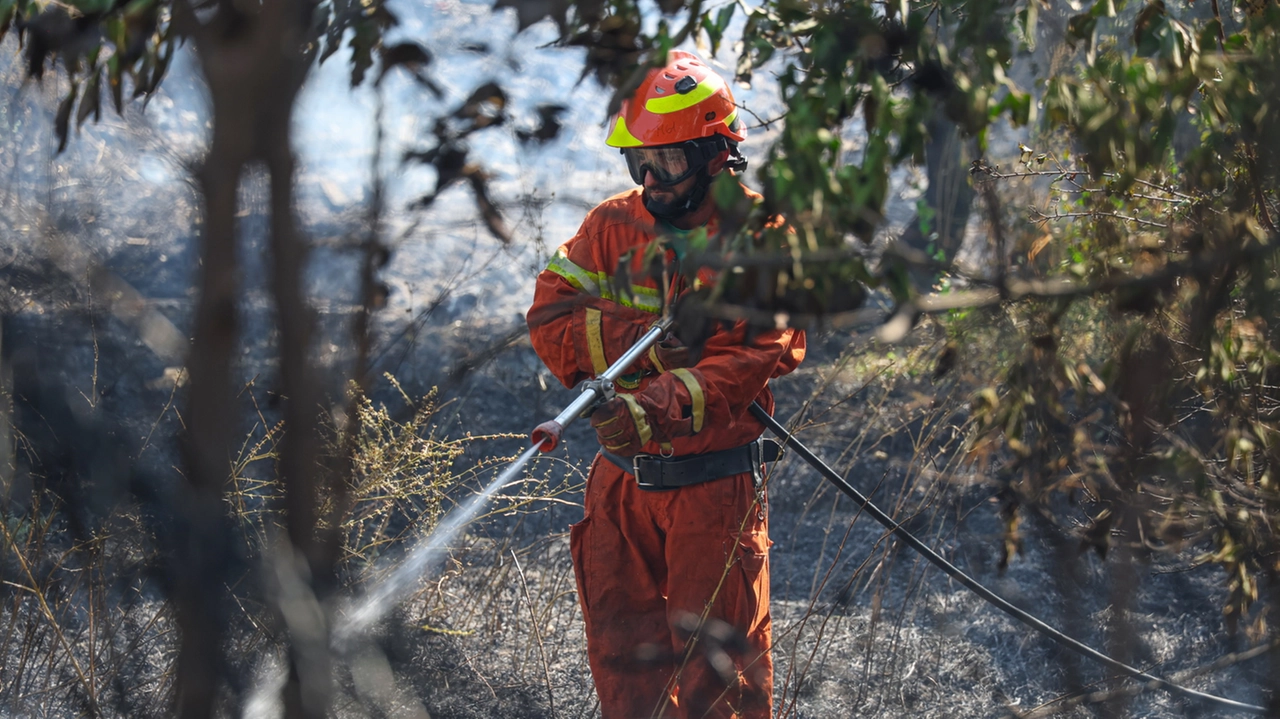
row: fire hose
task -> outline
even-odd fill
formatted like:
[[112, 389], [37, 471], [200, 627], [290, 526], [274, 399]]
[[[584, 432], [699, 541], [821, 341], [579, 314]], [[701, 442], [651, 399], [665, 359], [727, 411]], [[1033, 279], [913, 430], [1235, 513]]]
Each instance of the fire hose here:
[[1184, 687], [1121, 662], [1063, 633], [993, 592], [940, 555], [872, 502], [844, 478], [818, 457], [757, 403], [752, 402], [750, 413], [779, 438], [785, 447], [791, 448], [807, 463], [899, 539], [915, 550], [927, 560], [990, 604], [1063, 646], [1130, 677], [1146, 682], [1149, 686], [1232, 710], [1260, 715], [1268, 714], [1266, 708], [1236, 701]]
[[[990, 604], [1057, 643], [1122, 674], [1144, 682], [1151, 687], [1234, 711], [1260, 715], [1268, 714], [1266, 708], [1229, 699], [1188, 688], [1141, 670], [1111, 657], [1065, 634], [995, 593], [943, 557], [878, 507], [802, 443], [757, 403], [753, 402], [749, 408], [752, 415], [823, 477], [856, 503], [876, 521], [935, 566]], [[532, 444], [543, 452], [552, 451], [559, 443], [564, 430], [572, 421], [615, 396], [614, 383], [631, 365], [660, 340], [672, 323], [671, 317], [665, 317], [651, 328], [620, 358], [594, 379], [583, 383], [579, 396], [554, 418], [537, 426], [531, 434]], [[509, 476], [517, 472], [532, 455], [530, 450], [503, 473]]]

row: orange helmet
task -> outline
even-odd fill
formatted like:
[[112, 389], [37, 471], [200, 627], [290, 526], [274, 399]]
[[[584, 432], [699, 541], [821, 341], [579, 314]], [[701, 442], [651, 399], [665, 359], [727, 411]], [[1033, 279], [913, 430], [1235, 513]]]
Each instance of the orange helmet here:
[[614, 119], [606, 144], [620, 149], [674, 144], [718, 135], [734, 143], [743, 142], [746, 134], [737, 117], [736, 106], [726, 81], [694, 54], [683, 51], [670, 51], [665, 67], [651, 70], [632, 97], [623, 101], [620, 111]]

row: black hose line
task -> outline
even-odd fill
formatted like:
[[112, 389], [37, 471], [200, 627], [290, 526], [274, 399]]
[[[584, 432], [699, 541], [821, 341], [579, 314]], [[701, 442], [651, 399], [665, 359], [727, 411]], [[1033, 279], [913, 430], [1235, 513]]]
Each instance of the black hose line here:
[[1179, 695], [1236, 711], [1259, 715], [1267, 714], [1266, 708], [1237, 701], [1198, 691], [1176, 684], [1138, 669], [1115, 659], [1063, 633], [996, 594], [940, 555], [874, 504], [797, 439], [757, 403], [753, 402], [750, 408], [751, 413], [797, 454], [842, 492], [856, 502], [879, 523], [937, 567], [989, 603], [1061, 645], [1128, 676], [1147, 682], [1151, 686]]

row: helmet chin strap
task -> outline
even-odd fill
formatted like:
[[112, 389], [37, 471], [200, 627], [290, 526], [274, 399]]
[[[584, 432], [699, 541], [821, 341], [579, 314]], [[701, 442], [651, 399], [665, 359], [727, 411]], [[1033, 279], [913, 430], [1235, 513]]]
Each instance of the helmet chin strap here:
[[645, 207], [655, 218], [669, 221], [678, 220], [692, 213], [698, 209], [706, 198], [711, 182], [711, 177], [704, 166], [699, 170], [694, 184], [685, 195], [670, 202], [661, 202], [656, 200], [646, 191], [643, 197]]

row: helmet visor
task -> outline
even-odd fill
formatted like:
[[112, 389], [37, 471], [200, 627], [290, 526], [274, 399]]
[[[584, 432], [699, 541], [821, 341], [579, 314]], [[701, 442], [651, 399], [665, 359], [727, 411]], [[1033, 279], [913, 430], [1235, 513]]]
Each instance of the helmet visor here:
[[635, 147], [622, 149], [622, 153], [626, 159], [631, 177], [636, 184], [643, 184], [646, 171], [652, 174], [657, 182], [664, 185], [675, 185], [696, 173], [697, 168], [689, 159], [685, 146], [667, 146], [665, 147]]

